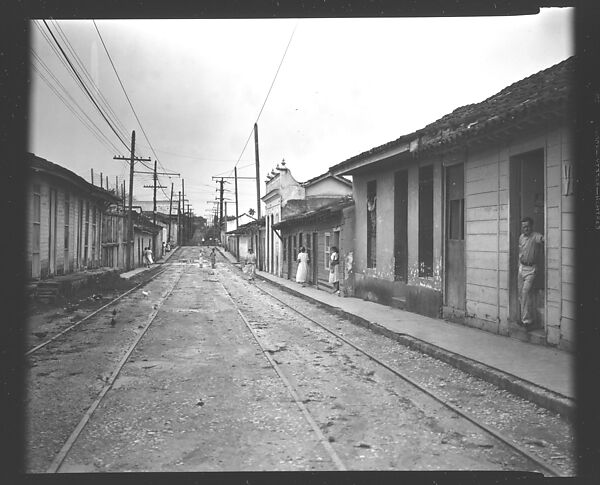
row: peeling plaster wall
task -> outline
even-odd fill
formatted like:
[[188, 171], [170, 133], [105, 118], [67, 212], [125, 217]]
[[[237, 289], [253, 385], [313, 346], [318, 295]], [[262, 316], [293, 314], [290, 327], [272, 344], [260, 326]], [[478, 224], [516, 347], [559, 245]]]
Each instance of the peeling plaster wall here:
[[[373, 171], [371, 173], [353, 176], [353, 184], [355, 207], [355, 250], [353, 256], [353, 262], [355, 274], [355, 288], [357, 296], [391, 305], [393, 296], [407, 292], [407, 306], [409, 310], [438, 317], [441, 304], [442, 272], [442, 226], [441, 161], [436, 159], [419, 162], [412, 161], [392, 169]], [[418, 253], [419, 177], [418, 166], [434, 164], [434, 277], [421, 279], [418, 275]], [[408, 283], [405, 287], [395, 280], [394, 237], [394, 172], [408, 168]], [[367, 268], [367, 251], [366, 224], [367, 214], [366, 203], [367, 183], [374, 179], [377, 184], [377, 223], [376, 268]]]

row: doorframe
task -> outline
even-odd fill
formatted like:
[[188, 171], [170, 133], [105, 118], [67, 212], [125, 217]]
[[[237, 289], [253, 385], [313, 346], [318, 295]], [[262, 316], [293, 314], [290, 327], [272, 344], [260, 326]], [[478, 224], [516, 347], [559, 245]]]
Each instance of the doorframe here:
[[444, 276], [443, 281], [443, 305], [449, 308], [448, 299], [448, 285], [449, 281], [448, 270], [448, 234], [450, 230], [448, 222], [450, 207], [448, 197], [448, 169], [462, 164], [462, 180], [463, 184], [462, 189], [462, 212], [463, 248], [464, 284], [464, 296], [462, 308], [451, 307], [453, 312], [466, 312], [466, 304], [467, 300], [466, 293], [467, 278], [466, 261], [466, 242], [467, 238], [466, 209], [466, 192], [465, 188], [466, 182], [466, 162], [461, 161], [443, 166], [442, 201], [443, 199], [443, 214], [441, 227], [442, 229], [442, 242], [443, 272]]
[[[547, 166], [546, 159], [547, 153], [545, 147], [540, 147], [509, 155], [508, 225], [509, 233], [508, 304], [509, 304], [507, 321], [514, 323], [518, 320], [520, 313], [518, 289], [518, 242], [521, 231], [522, 206], [521, 201], [522, 172], [523, 158], [536, 152], [541, 152], [542, 170], [541, 169], [544, 205], [543, 222], [543, 234], [545, 241], [548, 230], [547, 223], [548, 208], [547, 179]], [[547, 334], [548, 314], [548, 251], [547, 244], [544, 244], [544, 268], [543, 280], [544, 284], [543, 301], [544, 308], [543, 315], [543, 329]]]

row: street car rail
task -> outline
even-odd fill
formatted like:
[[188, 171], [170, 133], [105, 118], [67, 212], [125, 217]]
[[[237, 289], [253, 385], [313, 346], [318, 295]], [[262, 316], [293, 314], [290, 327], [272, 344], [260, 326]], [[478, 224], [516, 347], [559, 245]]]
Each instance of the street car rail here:
[[[445, 401], [444, 399], [420, 385], [412, 379], [401, 372], [397, 369], [390, 366], [356, 344], [328, 327], [320, 323], [292, 306], [282, 299], [271, 293], [255, 283], [253, 286], [266, 295], [270, 297], [299, 315], [347, 344], [374, 362], [441, 404], [464, 419], [470, 422], [508, 447], [533, 463], [546, 474], [550, 476], [563, 476], [562, 472], [553, 465], [531, 453], [529, 451], [498, 431], [488, 426], [472, 415]], [[225, 260], [233, 267], [240, 269], [239, 266]], [[246, 321], [238, 308], [238, 311], [246, 323]], [[256, 335], [252, 332], [256, 340]]]
[[[153, 310], [148, 317], [143, 329], [126, 351], [124, 355], [90, 407], [89, 407], [80, 421], [48, 468], [46, 473], [55, 473], [59, 471], [61, 466], [77, 439], [106, 394], [111, 388], [132, 353], [146, 333], [155, 319], [163, 303], [172, 293], [185, 271], [181, 270], [173, 283], [161, 297], [159, 301], [155, 304]], [[163, 270], [160, 274], [167, 270]]]
[[136, 290], [144, 286], [151, 281], [164, 273], [167, 269], [163, 269], [148, 279], [142, 282], [113, 299], [104, 305], [83, 318], [42, 343], [34, 347], [26, 352], [24, 356], [28, 356], [36, 352], [68, 332], [77, 327], [86, 321], [112, 305], [124, 297]]

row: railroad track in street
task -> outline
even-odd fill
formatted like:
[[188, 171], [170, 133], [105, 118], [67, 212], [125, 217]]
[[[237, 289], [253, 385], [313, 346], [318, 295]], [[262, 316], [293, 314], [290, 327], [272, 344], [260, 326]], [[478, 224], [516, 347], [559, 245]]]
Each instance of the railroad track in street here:
[[[116, 331], [120, 333], [109, 338], [120, 340], [118, 362], [114, 367], [107, 369], [110, 364], [102, 364], [102, 386], [90, 405], [82, 411], [82, 417], [45, 471], [51, 473], [59, 472], [62, 464], [80, 434], [112, 386], [129, 357], [151, 326], [163, 303], [171, 294], [185, 271], [185, 267], [181, 266], [171, 273], [173, 280], [156, 300], [149, 296], [150, 290], [143, 295], [137, 295], [143, 292], [142, 288], [152, 283], [177, 265], [169, 262], [165, 268], [120, 295], [39, 345], [29, 350], [25, 355], [29, 360], [29, 366], [35, 366], [50, 359], [60, 365], [59, 355], [72, 355], [75, 351], [80, 357], [91, 359], [84, 350], [102, 339], [108, 330], [106, 322], [109, 316], [106, 311], [110, 306], [120, 303], [119, 313], [117, 320]], [[127, 325], [127, 319], [134, 324], [143, 312], [140, 308], [139, 301], [145, 301], [147, 306], [152, 303], [152, 310], [143, 325], [138, 325], [134, 332], [132, 324]], [[81, 371], [74, 369], [69, 375], [78, 375]], [[87, 332], [93, 333], [91, 338]], [[126, 341], [133, 338], [133, 342]], [[88, 325], [82, 326], [85, 321]], [[94, 387], [91, 381], [89, 386]]]
[[164, 273], [166, 269], [160, 270], [149, 278], [111, 300], [107, 303], [87, 315], [74, 323], [65, 329], [54, 335], [50, 338], [32, 348], [25, 352], [26, 357], [40, 350], [56, 340], [60, 337], [78, 327], [83, 323], [91, 319], [116, 303], [123, 298], [146, 285], [151, 281]]
[[[456, 415], [474, 425], [482, 431], [529, 462], [533, 470], [541, 472], [545, 475], [555, 477], [564, 476], [564, 472], [546, 460], [533, 453], [503, 433], [486, 424], [475, 416], [453, 405], [442, 397], [421, 385], [394, 366], [389, 365], [375, 355], [328, 326], [321, 323], [292, 305], [281, 297], [276, 295], [256, 283], [251, 286], [257, 289], [262, 295], [275, 301], [306, 321], [324, 331], [367, 358], [371, 361], [437, 402]], [[295, 400], [305, 414], [312, 426], [314, 421], [298, 396], [298, 390], [291, 386], [283, 370], [269, 354], [253, 326], [249, 317], [245, 315], [232, 294], [224, 287], [232, 301], [236, 305], [237, 311], [262, 349], [265, 356], [289, 389]], [[338, 469], [343, 469], [343, 465], [328, 442], [321, 440]], [[230, 267], [236, 267], [230, 263]]]
[[[427, 421], [437, 421], [439, 415], [439, 423], [434, 423], [436, 427], [457, 430], [450, 435], [473, 437], [477, 433], [477, 440], [486, 441], [480, 445], [469, 443], [474, 456], [464, 455], [469, 448], [457, 438], [450, 436], [450, 443], [445, 445], [432, 442], [432, 446], [439, 452], [432, 455], [443, 456], [452, 467], [463, 463], [444, 456], [445, 447], [451, 446], [451, 456], [461, 456], [468, 470], [472, 465], [476, 470], [483, 465], [478, 463], [499, 464], [505, 470], [524, 470], [540, 472], [548, 476], [565, 476], [564, 471], [521, 446], [512, 439], [463, 410], [447, 402], [447, 400], [421, 385], [388, 361], [362, 345], [357, 344], [356, 340], [335, 330], [325, 317], [320, 321], [315, 305], [309, 304], [304, 301], [294, 306], [292, 297], [282, 292], [278, 296], [278, 290], [272, 285], [245, 282], [238, 271], [234, 270], [235, 266], [227, 261], [218, 265], [226, 271], [203, 271], [198, 272], [189, 265], [205, 268], [209, 267], [206, 248], [200, 249], [200, 259], [196, 259], [197, 249], [183, 248], [176, 258], [171, 258], [165, 268], [146, 281], [126, 292], [38, 347], [29, 351], [27, 355], [33, 361], [46, 359], [56, 363], [59, 375], [66, 375], [64, 369], [77, 364], [83, 358], [100, 362], [84, 374], [86, 380], [93, 376], [94, 369], [101, 368], [104, 375], [101, 381], [94, 383], [87, 381], [86, 388], [95, 388], [80, 411], [73, 412], [68, 425], [54, 442], [54, 451], [48, 451], [44, 468], [47, 473], [54, 473], [69, 470], [81, 449], [81, 442], [96, 436], [90, 429], [95, 427], [89, 422], [94, 415], [96, 430], [104, 409], [112, 401], [106, 396], [115, 384], [115, 390], [120, 384], [115, 382], [120, 374], [127, 373], [124, 368], [127, 363], [132, 361], [132, 353], [150, 344], [141, 343], [152, 339], [157, 330], [148, 333], [163, 304], [173, 293], [176, 288], [194, 288], [202, 288], [202, 295], [210, 294], [210, 285], [214, 288], [220, 288], [214, 296], [198, 300], [204, 302], [219, 297], [221, 302], [226, 302], [228, 314], [235, 318], [239, 316], [237, 327], [238, 340], [235, 348], [251, 335], [256, 345], [252, 344], [259, 367], [263, 357], [269, 362], [264, 368], [273, 370], [275, 374], [271, 379], [276, 383], [278, 393], [291, 395], [290, 405], [300, 423], [303, 419], [309, 426], [310, 443], [316, 442], [328, 457], [321, 464], [336, 470], [361, 469], [361, 463], [369, 463], [371, 468], [414, 469], [398, 458], [400, 464], [388, 465], [389, 457], [400, 452], [410, 452], [413, 438], [427, 448], [433, 435], [429, 429], [422, 434], [414, 416], [423, 417]], [[396, 391], [389, 394], [384, 406], [377, 409], [384, 411], [379, 421], [379, 426], [393, 428], [391, 416], [406, 413], [406, 423], [388, 433], [392, 438], [399, 440], [400, 444], [394, 441], [389, 451], [385, 445], [385, 438], [372, 446], [365, 443], [349, 444], [349, 435], [356, 435], [353, 421], [364, 420], [369, 431], [373, 423], [362, 415], [363, 411], [373, 414], [369, 392], [376, 393], [386, 393], [392, 386]], [[158, 321], [168, 321], [166, 315], [182, 314], [184, 316], [214, 312], [210, 305], [195, 306], [188, 303], [191, 307], [172, 306], [177, 304], [171, 299], [164, 308]], [[120, 334], [115, 333], [101, 320], [109, 315], [106, 309], [117, 301], [122, 302], [122, 313], [127, 314], [130, 323], [123, 323]], [[325, 396], [337, 406], [356, 409], [355, 413], [348, 411], [341, 411], [336, 415], [328, 416], [319, 403], [319, 390], [334, 394], [339, 393], [338, 384], [343, 390], [347, 385], [351, 390], [333, 400], [334, 396]], [[101, 351], [93, 351], [96, 340], [104, 342], [104, 346], [118, 344], [112, 349], [110, 360], [103, 360]], [[329, 354], [325, 354], [320, 367], [312, 367], [309, 357], [316, 354], [316, 359], [320, 359], [319, 353], [326, 343], [330, 345], [326, 349], [336, 346]], [[203, 281], [211, 282], [207, 287], [188, 279], [186, 284], [180, 282], [183, 275], [190, 275], [194, 274], [203, 274]], [[141, 291], [141, 286], [149, 283], [154, 285], [148, 290], [152, 290], [153, 298], [142, 298], [135, 290]], [[355, 393], [357, 389], [371, 389], [363, 396], [349, 397], [348, 392]], [[80, 332], [70, 332], [70, 339], [58, 339], [74, 328], [79, 328]], [[179, 305], [190, 298], [185, 293], [179, 296]], [[280, 355], [290, 355], [293, 362], [283, 362]], [[76, 396], [65, 389], [65, 401]], [[73, 360], [61, 364], [61, 354]], [[371, 451], [378, 459], [369, 461], [372, 456], [363, 457]], [[283, 340], [289, 341], [289, 349], [283, 344], [274, 343]], [[205, 334], [206, 327], [198, 327], [201, 336]], [[80, 325], [84, 322], [95, 323], [90, 327]], [[335, 437], [330, 432], [334, 429], [341, 434]], [[362, 381], [355, 386], [352, 381], [356, 378]], [[45, 389], [49, 389], [52, 383], [44, 383]], [[496, 445], [487, 445], [488, 440], [493, 440]], [[56, 348], [47, 345], [51, 342], [56, 342]], [[269, 308], [264, 313], [261, 309], [261, 305]], [[156, 278], [161, 275], [167, 275], [160, 281]], [[202, 360], [197, 365], [204, 366], [206, 361]], [[138, 355], [135, 360], [147, 360]], [[149, 363], [148, 369], [154, 367], [155, 363]], [[161, 323], [157, 323], [154, 327], [161, 328]], [[187, 322], [197, 322], [194, 317]], [[377, 457], [378, 452], [387, 456]], [[209, 360], [213, 354], [205, 354]], [[334, 384], [328, 384], [330, 376]], [[47, 429], [59, 429], [56, 425]], [[307, 304], [313, 308], [312, 314]], [[299, 415], [295, 409], [294, 405], [299, 409]], [[294, 349], [288, 354], [284, 351]], [[148, 313], [150, 304], [153, 309]], [[376, 428], [371, 434], [378, 433]], [[231, 355], [225, 351], [222, 355]], [[185, 343], [185, 350], [190, 344]], [[343, 427], [338, 431], [338, 424]], [[368, 461], [362, 462], [357, 457]], [[171, 408], [173, 402], [168, 401]], [[151, 361], [152, 357], [145, 355]], [[60, 411], [54, 416], [60, 416]], [[168, 332], [173, 331], [170, 326]], [[245, 337], [247, 328], [249, 333]], [[331, 386], [331, 393], [327, 387]], [[478, 430], [475, 434], [472, 429]], [[160, 296], [155, 296], [160, 291]]]

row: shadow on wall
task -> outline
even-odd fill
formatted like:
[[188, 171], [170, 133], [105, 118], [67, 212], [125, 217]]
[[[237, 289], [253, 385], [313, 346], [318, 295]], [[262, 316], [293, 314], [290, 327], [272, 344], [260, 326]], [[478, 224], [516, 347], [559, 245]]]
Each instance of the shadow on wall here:
[[391, 305], [393, 293], [391, 287], [386, 283], [376, 279], [368, 278], [363, 278], [358, 281], [358, 277], [354, 285], [355, 296], [368, 301], [371, 301], [386, 305]]

